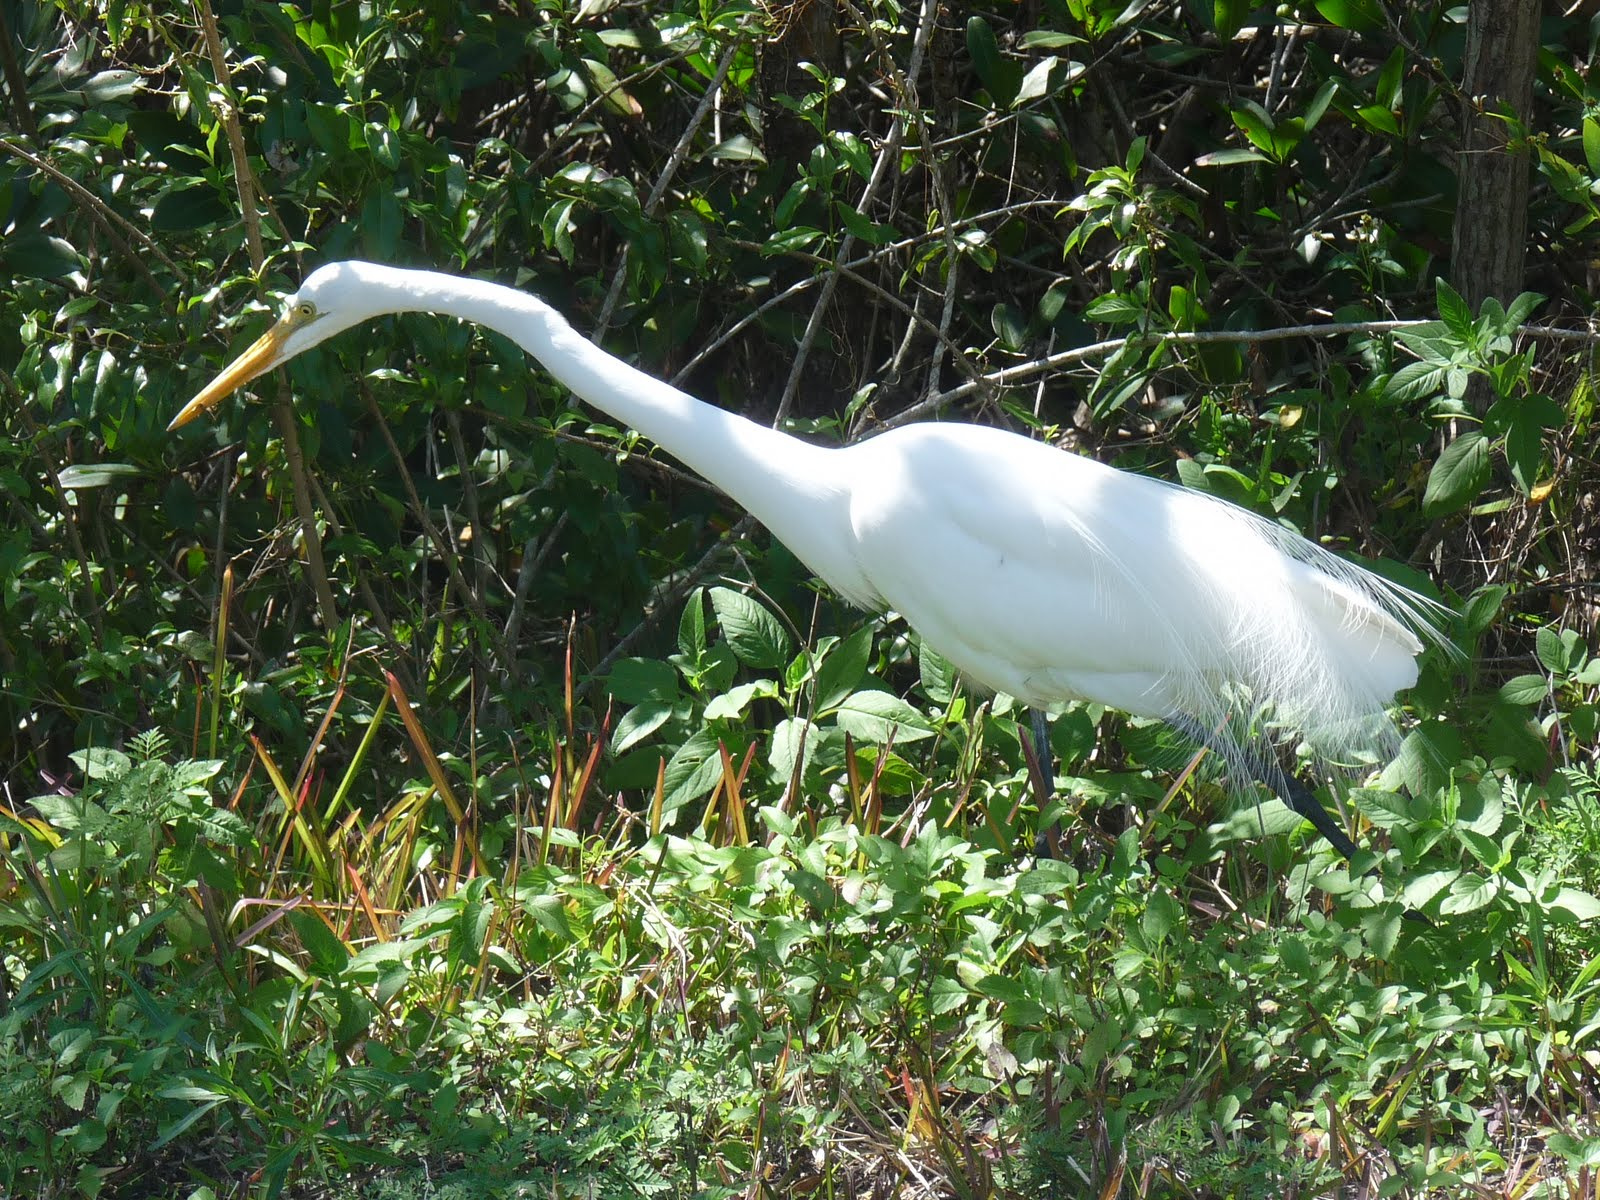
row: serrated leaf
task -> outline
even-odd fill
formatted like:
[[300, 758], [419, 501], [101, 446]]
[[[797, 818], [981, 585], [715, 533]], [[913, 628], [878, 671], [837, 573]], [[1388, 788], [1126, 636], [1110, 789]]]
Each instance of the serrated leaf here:
[[1401, 894], [1401, 902], [1408, 907], [1421, 910], [1446, 888], [1452, 884], [1462, 873], [1459, 868], [1424, 873], [1408, 881]]
[[739, 661], [750, 667], [771, 669], [781, 667], [791, 655], [791, 640], [777, 617], [751, 596], [731, 589], [718, 587], [709, 592], [716, 618], [726, 641]]
[[1454, 290], [1442, 275], [1436, 278], [1436, 301], [1441, 319], [1453, 335], [1461, 339], [1466, 340], [1472, 334], [1473, 320], [1471, 310], [1462, 296]]
[[1565, 674], [1570, 667], [1570, 656], [1566, 644], [1558, 631], [1549, 625], [1538, 628], [1536, 636], [1536, 653], [1541, 665], [1554, 674]]
[[1390, 376], [1383, 386], [1382, 399], [1386, 404], [1411, 407], [1420, 402], [1433, 399], [1441, 390], [1446, 378], [1446, 368], [1437, 362], [1421, 361], [1407, 364]]
[[692, 662], [698, 662], [705, 652], [707, 644], [707, 630], [704, 606], [704, 589], [696, 587], [688, 598], [679, 624], [677, 642], [679, 653]]
[[1430, 471], [1423, 498], [1424, 514], [1433, 518], [1458, 510], [1476, 499], [1490, 479], [1490, 442], [1480, 431], [1471, 430], [1459, 436], [1446, 447]]
[[851, 734], [858, 740], [880, 745], [888, 742], [891, 737], [896, 745], [931, 737], [934, 731], [926, 716], [896, 695], [881, 691], [864, 691], [854, 693], [841, 704], [834, 716], [838, 727]]
[[1409, 822], [1412, 818], [1410, 803], [1406, 798], [1397, 792], [1368, 788], [1356, 788], [1349, 793], [1350, 800], [1361, 813], [1376, 827], [1387, 830]]
[[1440, 905], [1440, 912], [1445, 915], [1456, 915], [1475, 911], [1484, 907], [1493, 900], [1499, 889], [1497, 883], [1474, 872], [1465, 872], [1451, 884]]
[[919, 676], [922, 687], [929, 699], [940, 705], [948, 705], [954, 696], [958, 673], [953, 664], [922, 640], [918, 647]]
[[1549, 693], [1549, 685], [1547, 679], [1542, 675], [1524, 674], [1515, 677], [1503, 684], [1499, 690], [1499, 697], [1508, 703], [1521, 706], [1533, 706], [1542, 703]]

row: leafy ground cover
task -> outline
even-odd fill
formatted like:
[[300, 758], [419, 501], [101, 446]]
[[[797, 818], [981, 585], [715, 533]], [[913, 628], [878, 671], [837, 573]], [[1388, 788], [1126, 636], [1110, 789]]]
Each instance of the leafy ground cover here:
[[[1591, 22], [1552, 13], [1515, 147], [1531, 171], [1529, 292], [1470, 306], [1450, 283], [1467, 13], [1445, 5], [1058, 2], [1004, 9], [653, 4], [165, 6], [57, 1], [0, 7], [0, 426], [0, 1193], [19, 1196], [1591, 1196], [1598, 1165], [1596, 546], [1586, 263], [1600, 161]], [[1055, 715], [1056, 797], [1039, 794], [1011, 700], [974, 694], [895, 618], [852, 612], [711, 489], [552, 387], [512, 345], [429, 316], [395, 317], [331, 342], [243, 401], [171, 439], [164, 424], [310, 265], [352, 255], [479, 273], [539, 291], [611, 349], [711, 400], [825, 441], [928, 415], [1003, 425], [1243, 503], [1447, 600], [1459, 653], [1428, 655], [1392, 754], [1321, 782], [1366, 853], [1347, 867], [1274, 801], [1235, 790], [1171, 730], [1081, 705]], [[1035, 856], [1036, 835], [1059, 820], [1060, 854]]]

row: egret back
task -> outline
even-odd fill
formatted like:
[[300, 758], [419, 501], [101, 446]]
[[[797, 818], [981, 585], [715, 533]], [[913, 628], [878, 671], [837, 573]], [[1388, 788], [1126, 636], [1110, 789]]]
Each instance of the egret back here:
[[854, 447], [852, 521], [862, 568], [889, 605], [976, 682], [1040, 706], [1076, 699], [1102, 703], [1140, 716], [1196, 719], [1242, 741], [1265, 720], [1293, 730], [1330, 758], [1354, 749], [1381, 750], [1394, 734], [1385, 710], [1395, 691], [1415, 681], [1420, 631], [1435, 637], [1428, 601], [1340, 559], [1291, 532], [1210, 496], [1111, 468], [1007, 432], [959, 425], [910, 425]]

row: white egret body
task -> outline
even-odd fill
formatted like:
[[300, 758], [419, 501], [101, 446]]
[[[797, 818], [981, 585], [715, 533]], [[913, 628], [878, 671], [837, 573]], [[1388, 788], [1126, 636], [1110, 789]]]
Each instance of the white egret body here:
[[[1328, 755], [1381, 747], [1394, 733], [1385, 710], [1396, 692], [1415, 683], [1422, 638], [1439, 639], [1432, 602], [1336, 557], [1289, 531], [1208, 495], [1120, 471], [1006, 431], [955, 423], [911, 424], [844, 448], [820, 448], [698, 400], [606, 354], [536, 297], [488, 282], [358, 262], [320, 267], [290, 299], [285, 316], [181, 410], [169, 428], [186, 423], [256, 376], [352, 325], [386, 313], [426, 310], [486, 325], [519, 344], [572, 392], [660, 445], [737, 500], [839, 594], [859, 607], [894, 610], [971, 680], [1040, 707], [1078, 699], [1180, 724], [1284, 792], [1287, 780], [1250, 753], [1244, 741], [1263, 715]], [[1290, 801], [1348, 854], [1353, 847], [1303, 788]]]

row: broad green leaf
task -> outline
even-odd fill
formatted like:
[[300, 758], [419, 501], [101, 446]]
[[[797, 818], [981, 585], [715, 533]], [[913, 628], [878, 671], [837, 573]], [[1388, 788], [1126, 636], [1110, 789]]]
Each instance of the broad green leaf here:
[[0, 239], [0, 264], [13, 275], [26, 278], [49, 279], [58, 278], [79, 270], [83, 261], [73, 246], [64, 239], [31, 232], [12, 233]]
[[1218, 37], [1225, 43], [1230, 42], [1243, 26], [1253, 7], [1252, 0], [1212, 0], [1211, 11], [1211, 24]]
[[618, 661], [607, 678], [607, 691], [619, 701], [629, 704], [638, 704], [651, 701], [670, 704], [680, 697], [677, 673], [672, 666], [659, 660], [639, 658], [626, 658]]
[[1316, 0], [1315, 8], [1327, 20], [1337, 27], [1364, 33], [1376, 32], [1384, 28], [1384, 13], [1379, 0]]
[[1437, 396], [1445, 381], [1445, 368], [1434, 362], [1420, 361], [1405, 365], [1388, 378], [1383, 387], [1382, 398], [1385, 404], [1413, 407], [1420, 402], [1430, 400]]
[[940, 705], [948, 705], [953, 698], [958, 676], [955, 666], [925, 642], [918, 640], [918, 660], [920, 681], [923, 689], [929, 699]]
[[833, 709], [856, 689], [866, 672], [872, 649], [872, 630], [870, 626], [863, 626], [850, 636], [836, 644], [824, 658], [817, 670], [813, 703], [818, 713], [825, 713]]
[[1042, 97], [1047, 93], [1051, 71], [1059, 64], [1060, 59], [1052, 55], [1042, 59], [1031, 67], [1023, 77], [1013, 103], [1018, 106]]
[[1008, 350], [1017, 351], [1022, 349], [1027, 339], [1027, 323], [1024, 315], [1011, 305], [1001, 301], [991, 309], [990, 325], [1003, 346]]
[[1473, 325], [1472, 314], [1466, 302], [1442, 275], [1437, 277], [1435, 282], [1436, 302], [1442, 321], [1454, 336], [1464, 341], [1471, 336]]
[[750, 667], [772, 669], [781, 667], [791, 655], [791, 640], [777, 617], [758, 601], [744, 593], [717, 586], [709, 592], [715, 614], [724, 637], [739, 661]]
[[1239, 147], [1216, 150], [1200, 156], [1195, 161], [1195, 165], [1206, 167], [1266, 162], [1271, 161], [1267, 156], [1256, 150]]
[[61, 470], [58, 477], [64, 490], [85, 490], [107, 486], [114, 486], [142, 476], [144, 472], [139, 468], [130, 464], [112, 463], [73, 464]]
[[1579, 889], [1564, 886], [1560, 888], [1554, 897], [1544, 902], [1544, 907], [1553, 912], [1557, 912], [1575, 921], [1590, 921], [1600, 916], [1600, 898]]
[[1430, 517], [1437, 517], [1457, 510], [1474, 501], [1490, 480], [1490, 441], [1480, 431], [1470, 430], [1459, 436], [1446, 447], [1430, 471], [1423, 498], [1424, 513]]
[[1397, 792], [1368, 788], [1351, 789], [1348, 797], [1358, 810], [1376, 827], [1387, 830], [1409, 822], [1412, 818], [1411, 806], [1407, 798]]
[[1499, 691], [1500, 698], [1508, 703], [1523, 706], [1531, 706], [1541, 704], [1549, 694], [1549, 682], [1543, 675], [1523, 674], [1514, 677], [1502, 685]]
[[1462, 873], [1459, 868], [1424, 873], [1409, 880], [1401, 893], [1401, 902], [1412, 909], [1422, 909], [1446, 888], [1452, 884]]
[[934, 730], [926, 716], [894, 694], [881, 691], [861, 691], [847, 698], [834, 714], [837, 725], [860, 741], [884, 745], [892, 738], [897, 745], [933, 736]]
[[740, 717], [751, 702], [758, 698], [770, 698], [776, 695], [778, 689], [774, 680], [763, 679], [736, 686], [709, 701], [704, 711], [704, 716], [706, 720], [733, 719]]
[[1565, 675], [1571, 669], [1572, 650], [1571, 646], [1557, 629], [1547, 625], [1539, 628], [1536, 635], [1536, 654], [1541, 664], [1554, 675]]
[[1452, 883], [1440, 904], [1440, 912], [1445, 915], [1457, 915], [1479, 910], [1491, 902], [1500, 889], [1498, 883], [1474, 872], [1465, 872]]
[[671, 717], [674, 706], [668, 703], [654, 702], [644, 702], [633, 705], [619, 720], [614, 731], [611, 750], [614, 755], [621, 755], [659, 728]]
[[1582, 126], [1582, 142], [1586, 161], [1591, 176], [1600, 178], [1600, 123], [1594, 116], [1585, 116]]
[[679, 624], [677, 642], [679, 653], [691, 662], [698, 662], [705, 652], [707, 645], [707, 628], [704, 605], [704, 589], [696, 587], [688, 598]]

